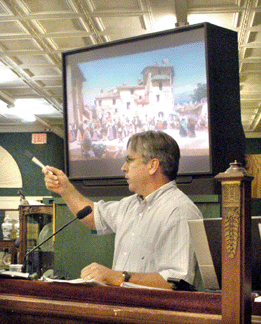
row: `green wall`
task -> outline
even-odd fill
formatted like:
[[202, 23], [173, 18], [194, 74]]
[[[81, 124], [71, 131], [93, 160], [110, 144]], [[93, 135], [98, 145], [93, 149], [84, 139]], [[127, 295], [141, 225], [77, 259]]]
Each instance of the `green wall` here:
[[[31, 162], [29, 158], [25, 154], [25, 150], [27, 150], [40, 160], [43, 164], [55, 166], [61, 169], [64, 169], [64, 144], [63, 140], [55, 134], [50, 132], [47, 133], [47, 143], [38, 145], [31, 143], [32, 133], [28, 133], [0, 133], [0, 145], [10, 153], [18, 165], [22, 176], [23, 185], [22, 190], [25, 196], [50, 196], [51, 194], [45, 187], [43, 179], [43, 175], [40, 167]], [[17, 194], [18, 188], [0, 188], [0, 196], [16, 196]]]
[[246, 149], [245, 154], [261, 154], [261, 138], [247, 138], [246, 141]]
[[[54, 264], [55, 274], [60, 277], [66, 276], [72, 279], [79, 278], [82, 269], [89, 264], [95, 262], [111, 268], [114, 248], [114, 234], [100, 236], [96, 234], [96, 232], [91, 230], [79, 221], [76, 221], [55, 236], [55, 251]], [[74, 217], [60, 198], [55, 199], [56, 209], [56, 229], [60, 228]]]

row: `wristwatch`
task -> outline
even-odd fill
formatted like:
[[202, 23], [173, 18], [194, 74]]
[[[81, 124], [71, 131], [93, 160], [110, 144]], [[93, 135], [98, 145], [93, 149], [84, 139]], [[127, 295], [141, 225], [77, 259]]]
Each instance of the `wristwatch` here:
[[124, 280], [122, 281], [127, 282], [130, 280], [131, 276], [130, 272], [125, 271], [124, 270], [122, 274], [124, 279]]

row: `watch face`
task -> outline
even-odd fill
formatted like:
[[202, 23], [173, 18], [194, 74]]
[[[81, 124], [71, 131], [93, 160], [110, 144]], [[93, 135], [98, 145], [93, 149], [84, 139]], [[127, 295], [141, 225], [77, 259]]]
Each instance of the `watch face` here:
[[131, 277], [131, 274], [129, 272], [125, 271], [123, 271], [124, 282], [128, 282]]
[[11, 253], [7, 252], [3, 255], [2, 260], [3, 265], [7, 265], [11, 264]]

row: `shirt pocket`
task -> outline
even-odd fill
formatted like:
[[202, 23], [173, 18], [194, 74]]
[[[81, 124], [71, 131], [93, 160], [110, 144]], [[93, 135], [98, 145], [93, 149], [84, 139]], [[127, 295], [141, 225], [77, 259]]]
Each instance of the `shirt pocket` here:
[[155, 266], [154, 249], [154, 245], [150, 243], [143, 241], [141, 241], [139, 247], [138, 246], [139, 256], [139, 261], [140, 267], [139, 272], [154, 272], [155, 270]]

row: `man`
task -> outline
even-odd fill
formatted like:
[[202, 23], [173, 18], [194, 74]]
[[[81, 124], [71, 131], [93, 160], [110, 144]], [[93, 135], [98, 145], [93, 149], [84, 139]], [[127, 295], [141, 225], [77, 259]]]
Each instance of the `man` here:
[[81, 277], [87, 280], [94, 279], [110, 285], [119, 285], [124, 281], [147, 286], [170, 289], [167, 279], [172, 277], [193, 283], [195, 265], [195, 261], [187, 219], [202, 218], [201, 213], [191, 200], [177, 188], [175, 180], [177, 175], [180, 155], [178, 144], [172, 137], [163, 132], [148, 131], [133, 135], [128, 142], [126, 160], [122, 168], [130, 191], [136, 193], [119, 201], [106, 202], [102, 201], [95, 203], [78, 192], [63, 172], [53, 167], [46, 166], [43, 170], [45, 177], [45, 182], [48, 189], [60, 194], [74, 215], [89, 204], [93, 211], [81, 221], [90, 228], [97, 230], [98, 234], [115, 233], [115, 245], [113, 265], [112, 270], [96, 263], [86, 266], [81, 273]]

